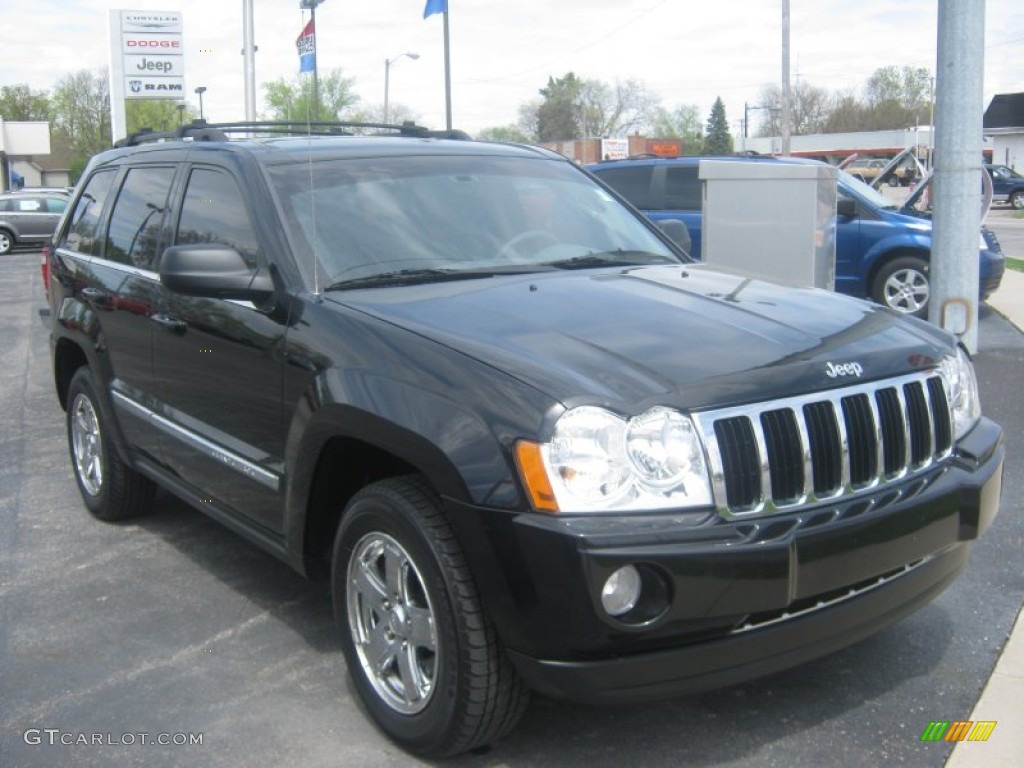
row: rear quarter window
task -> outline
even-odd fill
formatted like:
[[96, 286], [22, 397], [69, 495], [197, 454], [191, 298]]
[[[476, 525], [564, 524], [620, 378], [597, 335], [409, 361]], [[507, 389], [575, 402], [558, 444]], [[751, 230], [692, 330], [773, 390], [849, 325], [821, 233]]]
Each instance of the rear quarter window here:
[[651, 182], [653, 167], [649, 166], [631, 166], [629, 167], [611, 168], [598, 172], [597, 176], [636, 207], [642, 210], [650, 210], [653, 206], [653, 200], [651, 192]]
[[97, 236], [105, 205], [113, 182], [116, 176], [116, 170], [111, 169], [98, 172], [91, 176], [76, 203], [70, 219], [70, 223], [59, 243], [59, 247], [90, 255], [99, 255], [101, 239]]

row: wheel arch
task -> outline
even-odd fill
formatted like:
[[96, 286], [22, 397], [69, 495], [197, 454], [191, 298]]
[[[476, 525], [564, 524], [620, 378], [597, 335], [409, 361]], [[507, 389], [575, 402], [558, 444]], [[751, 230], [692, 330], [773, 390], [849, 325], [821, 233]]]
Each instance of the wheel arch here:
[[67, 396], [71, 381], [76, 371], [81, 367], [89, 364], [87, 356], [81, 346], [66, 338], [59, 338], [56, 342], [54, 349], [53, 369], [55, 389], [62, 409], [67, 410]]
[[889, 263], [899, 258], [906, 257], [915, 257], [920, 258], [930, 265], [930, 249], [909, 244], [902, 244], [879, 253], [872, 259], [865, 281], [867, 296], [871, 295], [875, 281], [879, 272]]
[[[348, 502], [362, 488], [371, 483], [387, 478], [411, 475], [422, 476], [438, 495], [467, 500], [471, 495], [464, 478], [450, 457], [441, 450], [435, 442], [372, 414], [347, 406], [328, 406], [329, 415], [320, 414], [317, 424], [307, 431], [287, 490], [286, 533], [288, 549], [294, 565], [309, 574], [322, 574], [327, 563], [336, 531]], [[450, 524], [456, 529], [457, 522], [450, 519]]]

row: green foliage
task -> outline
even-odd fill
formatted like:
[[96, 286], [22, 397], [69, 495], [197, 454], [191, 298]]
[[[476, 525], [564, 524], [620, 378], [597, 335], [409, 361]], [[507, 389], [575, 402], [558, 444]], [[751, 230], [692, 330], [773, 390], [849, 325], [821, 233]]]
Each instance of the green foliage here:
[[150, 129], [156, 131], [168, 131], [183, 123], [188, 123], [198, 116], [188, 105], [170, 100], [127, 100], [125, 106], [127, 130], [128, 135], [143, 129]]
[[702, 154], [707, 155], [727, 155], [733, 153], [733, 140], [729, 128], [724, 105], [719, 96], [714, 103], [707, 124], [707, 133]]
[[518, 143], [528, 143], [532, 140], [517, 125], [510, 125], [485, 128], [478, 133], [476, 138], [483, 140]]
[[695, 105], [680, 105], [671, 111], [664, 108], [657, 109], [652, 125], [652, 135], [659, 138], [677, 138], [683, 140], [683, 155], [698, 155], [702, 153], [704, 145], [703, 126], [699, 116], [699, 108]]
[[52, 106], [48, 92], [42, 91], [34, 91], [26, 85], [20, 84], [0, 87], [0, 118], [7, 121], [47, 121], [51, 119], [52, 113]]
[[52, 130], [63, 144], [71, 149], [76, 157], [87, 159], [98, 152], [111, 146], [110, 97], [106, 71], [101, 69], [95, 71], [83, 70], [63, 76], [55, 85], [51, 101], [53, 108]]
[[312, 75], [300, 75], [289, 81], [283, 78], [263, 84], [266, 105], [268, 110], [267, 119], [276, 120], [319, 120], [330, 121], [347, 119], [346, 115], [359, 101], [359, 96], [353, 92], [354, 78], [344, 78], [341, 69], [333, 69], [327, 73], [319, 75], [317, 93], [318, 110], [314, 108]]
[[549, 76], [548, 85], [540, 90], [540, 94], [544, 99], [537, 111], [537, 137], [540, 142], [580, 139], [581, 134], [576, 105], [583, 83], [574, 73], [570, 72], [556, 80]]

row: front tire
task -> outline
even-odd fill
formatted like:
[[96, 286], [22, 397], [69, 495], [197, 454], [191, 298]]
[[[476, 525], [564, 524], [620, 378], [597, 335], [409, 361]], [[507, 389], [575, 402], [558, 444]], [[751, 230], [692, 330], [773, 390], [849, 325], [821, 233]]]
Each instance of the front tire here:
[[900, 313], [926, 319], [930, 290], [929, 263], [916, 255], [894, 258], [882, 266], [873, 281], [872, 294], [873, 300]]
[[150, 510], [156, 487], [151, 481], [135, 472], [122, 461], [110, 441], [110, 424], [104, 415], [96, 394], [96, 386], [90, 369], [83, 367], [78, 369], [72, 378], [67, 397], [67, 432], [71, 461], [76, 480], [85, 505], [96, 518], [110, 522], [130, 519]]
[[433, 758], [447, 757], [488, 744], [509, 732], [523, 715], [529, 693], [508, 660], [487, 617], [460, 548], [441, 510], [439, 499], [422, 477], [405, 477], [376, 482], [360, 491], [347, 507], [335, 540], [332, 568], [333, 603], [349, 673], [362, 702], [378, 726], [397, 743], [412, 753]]

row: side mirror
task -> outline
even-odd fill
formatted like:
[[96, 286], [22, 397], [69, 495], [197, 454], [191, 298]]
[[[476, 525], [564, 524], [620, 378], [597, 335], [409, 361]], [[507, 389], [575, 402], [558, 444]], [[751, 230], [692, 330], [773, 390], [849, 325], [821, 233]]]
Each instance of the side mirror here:
[[688, 230], [685, 224], [681, 221], [677, 219], [664, 219], [656, 222], [656, 225], [677, 245], [689, 255], [692, 247], [692, 241]]
[[185, 295], [204, 297], [258, 301], [266, 298], [274, 290], [272, 279], [262, 270], [253, 271], [234, 248], [216, 244], [196, 244], [170, 247], [164, 251], [159, 268], [161, 282], [172, 291]]
[[839, 217], [850, 218], [855, 218], [858, 214], [858, 208], [855, 200], [848, 198], [842, 198], [837, 201], [837, 214]]

